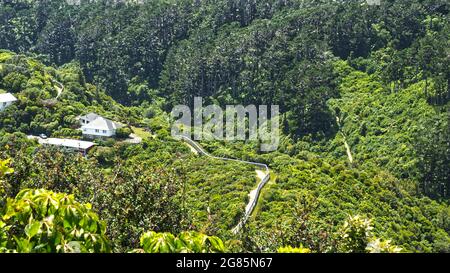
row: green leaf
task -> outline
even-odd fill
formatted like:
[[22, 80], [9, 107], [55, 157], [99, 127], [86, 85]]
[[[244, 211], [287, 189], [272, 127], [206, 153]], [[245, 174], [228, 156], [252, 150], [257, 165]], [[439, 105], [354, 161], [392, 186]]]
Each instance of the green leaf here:
[[210, 236], [208, 239], [211, 244], [212, 248], [211, 249], [215, 252], [225, 252], [225, 247], [223, 241], [219, 238], [215, 236]]
[[26, 226], [24, 232], [25, 230], [25, 234], [30, 238], [34, 237], [39, 231], [41, 226], [41, 223], [38, 221], [34, 221]]

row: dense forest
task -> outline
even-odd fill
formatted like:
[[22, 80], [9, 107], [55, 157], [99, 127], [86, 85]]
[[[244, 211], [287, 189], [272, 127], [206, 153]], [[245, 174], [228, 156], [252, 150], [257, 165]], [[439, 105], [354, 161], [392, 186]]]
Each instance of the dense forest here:
[[[0, 94], [12, 93], [19, 101], [0, 112], [0, 252], [405, 252], [450, 252], [450, 41], [449, 2], [444, 0], [381, 0], [381, 5], [372, 5], [364, 0], [221, 0], [77, 1], [47, 0], [25, 1], [1, 0], [0, 5]], [[230, 105], [279, 105], [281, 114], [281, 140], [276, 152], [260, 152], [257, 141], [202, 141], [201, 145], [213, 155], [264, 163], [269, 166], [271, 179], [262, 191], [255, 209], [241, 233], [231, 232], [243, 215], [250, 193], [258, 184], [254, 168], [238, 162], [225, 162], [198, 155], [186, 145], [170, 136], [171, 110], [178, 103], [192, 106], [194, 97], [203, 96], [205, 104]], [[26, 136], [44, 134], [51, 137], [83, 139], [76, 117], [93, 112], [124, 124], [117, 138], [98, 139], [87, 156], [42, 146]], [[131, 132], [143, 139], [139, 144], [127, 142], [126, 138]]]

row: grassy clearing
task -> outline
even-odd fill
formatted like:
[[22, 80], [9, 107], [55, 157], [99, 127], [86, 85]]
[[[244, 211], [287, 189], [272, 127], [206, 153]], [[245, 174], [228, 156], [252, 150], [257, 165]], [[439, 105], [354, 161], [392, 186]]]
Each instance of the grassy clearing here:
[[155, 136], [151, 134], [151, 133], [147, 131], [142, 128], [140, 128], [132, 126], [133, 127], [131, 127], [134, 133], [135, 134], [139, 137], [141, 137], [143, 139], [152, 138]]

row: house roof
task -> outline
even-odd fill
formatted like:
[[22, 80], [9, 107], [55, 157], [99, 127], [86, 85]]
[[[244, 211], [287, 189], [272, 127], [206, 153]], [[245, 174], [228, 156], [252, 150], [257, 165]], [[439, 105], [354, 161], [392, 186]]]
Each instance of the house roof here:
[[99, 117], [97, 118], [89, 123], [89, 124], [84, 125], [80, 128], [92, 129], [105, 130], [115, 130], [119, 128], [123, 127], [123, 126], [119, 124], [108, 119], [101, 117]]
[[39, 144], [43, 145], [45, 144], [50, 145], [61, 146], [71, 148], [87, 150], [95, 145], [95, 143], [86, 141], [82, 141], [71, 139], [67, 139], [51, 138], [45, 139], [39, 138], [38, 140]]
[[6, 93], [4, 94], [0, 94], [0, 102], [12, 102], [17, 101], [17, 98], [15, 97], [10, 93]]
[[99, 117], [101, 117], [101, 116], [95, 113], [92, 112], [86, 115], [80, 116], [77, 118], [87, 120], [88, 122], [92, 122], [93, 121]]

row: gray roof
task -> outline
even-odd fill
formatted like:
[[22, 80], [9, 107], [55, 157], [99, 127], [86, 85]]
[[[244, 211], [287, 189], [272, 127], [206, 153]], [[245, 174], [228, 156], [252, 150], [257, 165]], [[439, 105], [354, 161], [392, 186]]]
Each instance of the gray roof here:
[[101, 117], [101, 116], [95, 113], [92, 112], [88, 114], [83, 116], [80, 116], [79, 119], [88, 120], [86, 121], [91, 122], [93, 121], [99, 117]]
[[99, 117], [89, 123], [81, 127], [84, 128], [89, 129], [108, 130], [115, 130], [119, 128], [123, 127], [123, 126], [119, 124], [108, 119], [101, 117]]

